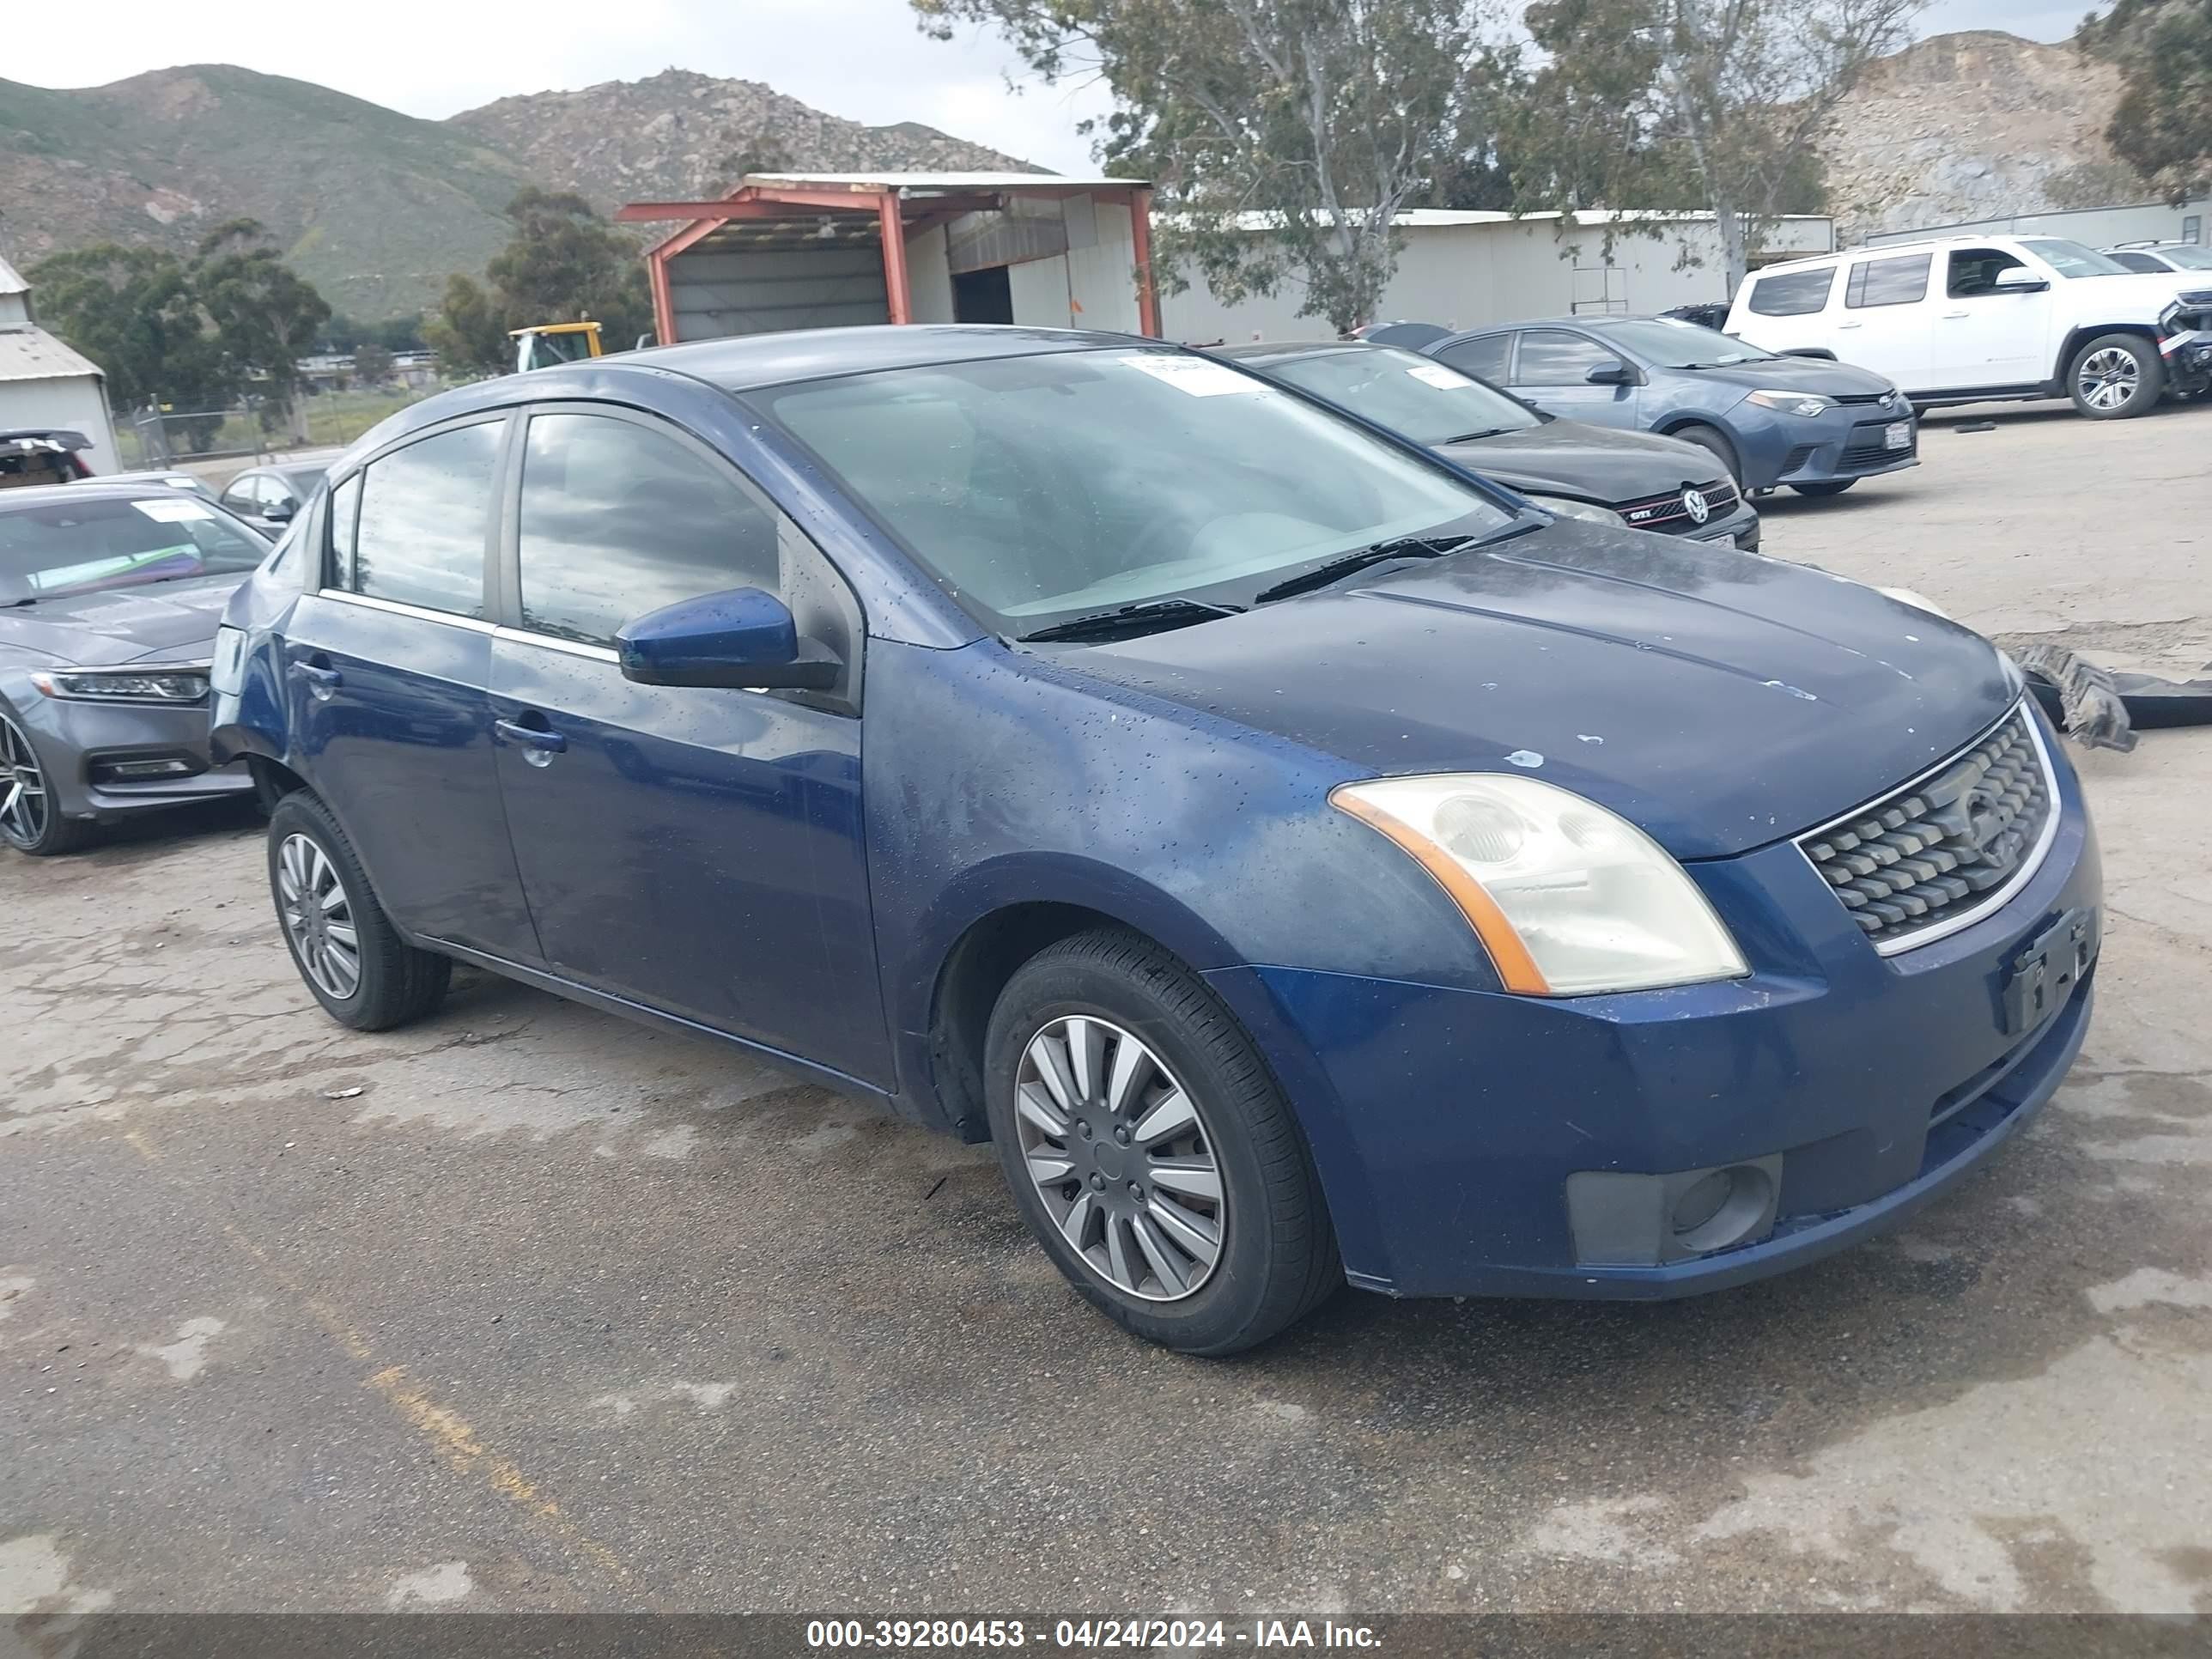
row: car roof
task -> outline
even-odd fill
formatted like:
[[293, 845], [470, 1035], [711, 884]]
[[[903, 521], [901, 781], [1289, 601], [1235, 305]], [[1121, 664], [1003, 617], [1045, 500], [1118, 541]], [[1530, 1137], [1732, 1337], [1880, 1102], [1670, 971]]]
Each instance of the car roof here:
[[2070, 240], [2055, 233], [2023, 233], [1959, 234], [1904, 242], [1871, 244], [1765, 264], [1747, 273], [1747, 280], [1825, 266], [1846, 259], [1887, 257], [1960, 246], [2018, 244], [2032, 240]]
[[678, 375], [732, 392], [874, 371], [1118, 347], [1177, 351], [1175, 343], [1144, 336], [1019, 325], [908, 324], [789, 331], [701, 341], [627, 352], [479, 381], [432, 396], [395, 414], [359, 440], [332, 469], [368, 451], [446, 420], [532, 399], [518, 396], [517, 386], [539, 383], [544, 377], [576, 372], [626, 379]]
[[26, 486], [0, 491], [0, 511], [47, 504], [60, 501], [112, 500], [174, 500], [179, 492], [169, 486], [127, 481], [117, 483], [88, 480], [53, 485]]
[[1391, 349], [1406, 351], [1411, 349], [1363, 340], [1317, 339], [1314, 340], [1239, 343], [1206, 349], [1209, 356], [1249, 363], [1262, 364], [1334, 353]]

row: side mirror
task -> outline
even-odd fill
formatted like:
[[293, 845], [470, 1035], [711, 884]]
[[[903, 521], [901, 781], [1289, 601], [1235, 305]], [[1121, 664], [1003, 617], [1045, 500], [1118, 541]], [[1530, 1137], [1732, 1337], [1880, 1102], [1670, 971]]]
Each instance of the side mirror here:
[[272, 523], [288, 523], [295, 518], [299, 509], [296, 502], [288, 499], [276, 501], [266, 506], [261, 514], [264, 519]]
[[1618, 360], [1606, 360], [1593, 366], [1586, 374], [1585, 380], [1589, 384], [1601, 386], [1621, 386], [1636, 384], [1636, 374], [1626, 364]]
[[740, 588], [678, 602], [635, 619], [620, 629], [614, 641], [623, 677], [644, 684], [720, 688], [828, 690], [835, 684], [842, 665], [813, 641], [799, 640], [792, 612], [780, 599], [757, 588]]
[[2047, 280], [2039, 276], [2024, 266], [2013, 266], [1996, 275], [1994, 285], [1996, 291], [2008, 293], [2027, 293], [2046, 291], [2051, 285]]

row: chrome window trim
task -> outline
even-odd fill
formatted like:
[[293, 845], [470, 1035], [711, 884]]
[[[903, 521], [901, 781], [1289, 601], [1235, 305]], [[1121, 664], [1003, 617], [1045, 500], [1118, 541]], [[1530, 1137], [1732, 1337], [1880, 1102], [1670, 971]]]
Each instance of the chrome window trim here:
[[1863, 816], [1876, 805], [1905, 794], [1949, 768], [2017, 716], [2024, 720], [2041, 768], [2050, 807], [2037, 841], [2012, 877], [1962, 914], [1892, 940], [1869, 941], [1882, 957], [1894, 957], [1951, 936], [1990, 916], [2011, 901], [2039, 870], [2055, 838], [2062, 811], [2056, 777], [2040, 716], [2025, 696], [2003, 715], [1942, 761], [1851, 810], [1792, 838], [1792, 843], [1824, 887], [1832, 888], [1807, 851], [1805, 843]]
[[501, 624], [490, 629], [496, 641], [532, 646], [597, 661], [612, 664], [619, 663], [619, 653], [611, 648]]
[[318, 598], [428, 622], [438, 623], [488, 635], [495, 633], [495, 625], [489, 620], [443, 611], [325, 586], [318, 590]]

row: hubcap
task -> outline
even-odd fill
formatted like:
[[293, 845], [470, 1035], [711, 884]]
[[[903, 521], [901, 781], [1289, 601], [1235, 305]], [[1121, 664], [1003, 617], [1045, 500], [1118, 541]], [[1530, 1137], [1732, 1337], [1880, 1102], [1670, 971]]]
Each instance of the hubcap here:
[[280, 846], [276, 883], [279, 911], [296, 960], [314, 986], [337, 1001], [350, 998], [359, 988], [361, 974], [357, 932], [349, 898], [335, 864], [315, 841], [303, 833], [289, 836]]
[[1016, 1082], [1017, 1122], [1023, 1163], [1055, 1224], [1088, 1268], [1127, 1294], [1161, 1303], [1196, 1293], [1215, 1269], [1225, 1237], [1226, 1199], [1210, 1134], [1197, 1104], [1159, 1058], [1133, 1034], [1095, 1017], [1071, 1016], [1045, 1024], [1024, 1048]]
[[2082, 361], [2076, 380], [2084, 401], [2099, 409], [2120, 408], [2134, 395], [2141, 380], [2140, 368], [2132, 354], [2113, 346], [2096, 351]]
[[0, 834], [19, 847], [34, 847], [46, 832], [52, 805], [37, 758], [26, 735], [11, 721], [0, 717]]

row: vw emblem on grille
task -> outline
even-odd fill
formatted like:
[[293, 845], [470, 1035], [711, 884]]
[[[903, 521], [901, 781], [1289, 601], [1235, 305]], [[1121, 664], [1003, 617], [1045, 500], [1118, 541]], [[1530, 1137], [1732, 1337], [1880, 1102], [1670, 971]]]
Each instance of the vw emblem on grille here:
[[1705, 496], [1698, 489], [1690, 489], [1685, 490], [1681, 499], [1685, 509], [1693, 523], [1702, 525], [1711, 517], [1711, 507]]

